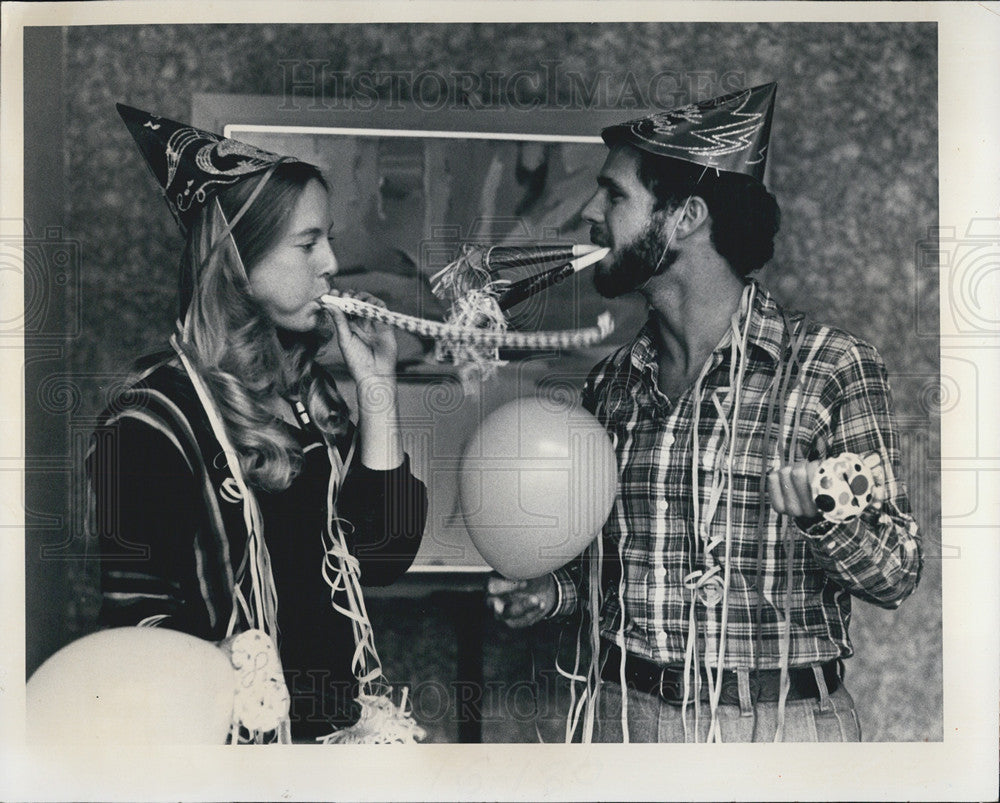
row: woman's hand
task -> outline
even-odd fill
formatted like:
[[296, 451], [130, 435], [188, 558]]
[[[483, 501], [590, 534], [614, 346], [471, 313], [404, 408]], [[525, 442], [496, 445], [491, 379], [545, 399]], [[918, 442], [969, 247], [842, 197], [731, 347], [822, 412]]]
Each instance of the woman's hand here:
[[[357, 390], [362, 463], [373, 470], [392, 470], [404, 461], [399, 431], [395, 374], [397, 350], [395, 335], [391, 328], [386, 324], [359, 317], [349, 317], [333, 306], [330, 310], [337, 333], [338, 343], [348, 369], [356, 384]], [[363, 292], [341, 292], [340, 296], [354, 298], [385, 309], [385, 303], [371, 294]]]
[[[330, 307], [329, 311], [333, 319], [337, 334], [338, 344], [350, 374], [359, 387], [372, 378], [380, 378], [394, 383], [397, 349], [395, 334], [389, 325], [360, 317], [348, 316], [337, 307]], [[387, 304], [367, 292], [341, 291], [340, 296], [360, 300], [385, 309]]]

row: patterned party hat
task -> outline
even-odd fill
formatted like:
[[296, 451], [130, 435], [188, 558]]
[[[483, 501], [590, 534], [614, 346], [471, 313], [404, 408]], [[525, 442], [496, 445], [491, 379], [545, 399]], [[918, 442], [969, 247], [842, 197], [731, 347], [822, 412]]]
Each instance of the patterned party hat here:
[[183, 232], [187, 232], [195, 214], [215, 192], [243, 179], [265, 171], [279, 161], [296, 161], [257, 148], [247, 144], [148, 113], [122, 104], [117, 104], [118, 111], [136, 142], [155, 178], [163, 190], [166, 201]]
[[747, 175], [763, 182], [777, 83], [769, 83], [612, 126], [602, 130], [602, 136], [609, 145], [623, 142], [653, 154], [677, 159], [721, 171]]

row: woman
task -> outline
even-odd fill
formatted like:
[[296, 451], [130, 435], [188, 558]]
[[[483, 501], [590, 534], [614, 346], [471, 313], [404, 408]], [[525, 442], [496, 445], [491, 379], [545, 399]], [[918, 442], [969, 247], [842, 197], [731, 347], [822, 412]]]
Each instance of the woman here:
[[[147, 363], [129, 389], [102, 414], [88, 466], [95, 497], [102, 556], [102, 622], [108, 626], [159, 625], [218, 642], [255, 627], [275, 638], [291, 698], [291, 736], [298, 741], [323, 736], [356, 720], [355, 695], [380, 677], [358, 584], [386, 585], [407, 571], [418, 548], [426, 516], [426, 493], [401, 450], [396, 411], [394, 334], [387, 327], [325, 311], [319, 303], [338, 267], [329, 243], [328, 188], [318, 168], [126, 107], [118, 106], [188, 239], [181, 262], [181, 317], [170, 354]], [[333, 380], [316, 358], [333, 338], [358, 389], [359, 424], [355, 426]]]

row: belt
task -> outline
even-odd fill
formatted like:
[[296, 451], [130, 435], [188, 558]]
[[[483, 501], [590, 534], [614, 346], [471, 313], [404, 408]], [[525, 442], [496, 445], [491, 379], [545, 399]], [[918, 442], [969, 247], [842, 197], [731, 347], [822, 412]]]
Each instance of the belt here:
[[[661, 666], [640, 657], [628, 654], [625, 663], [625, 683], [629, 688], [658, 697], [668, 704], [679, 706], [683, 704], [684, 678], [684, 667], [671, 665]], [[780, 690], [780, 670], [771, 669], [754, 671], [749, 671], [750, 702], [778, 702]], [[789, 668], [790, 686], [786, 700], [819, 699], [820, 694], [812, 666]], [[603, 680], [621, 682], [620, 668], [621, 652], [617, 646], [602, 640], [602, 665], [601, 676]], [[738, 674], [733, 670], [723, 670], [720, 704], [740, 705]], [[832, 693], [841, 685], [843, 674], [843, 661], [836, 659], [820, 665], [828, 692]], [[702, 667], [702, 700], [708, 700], [707, 675]]]

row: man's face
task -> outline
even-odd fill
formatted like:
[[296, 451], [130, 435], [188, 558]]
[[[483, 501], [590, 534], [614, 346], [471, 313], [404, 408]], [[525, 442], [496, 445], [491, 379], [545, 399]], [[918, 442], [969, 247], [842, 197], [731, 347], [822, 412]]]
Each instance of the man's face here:
[[665, 254], [667, 242], [663, 232], [666, 213], [654, 211], [655, 198], [638, 177], [639, 153], [629, 146], [618, 146], [611, 149], [597, 178], [599, 188], [583, 210], [582, 216], [591, 226], [591, 239], [594, 243], [611, 249], [611, 253], [595, 266], [593, 280], [596, 290], [606, 297], [613, 298], [640, 288], [657, 272], [663, 272], [676, 258], [676, 253]]

